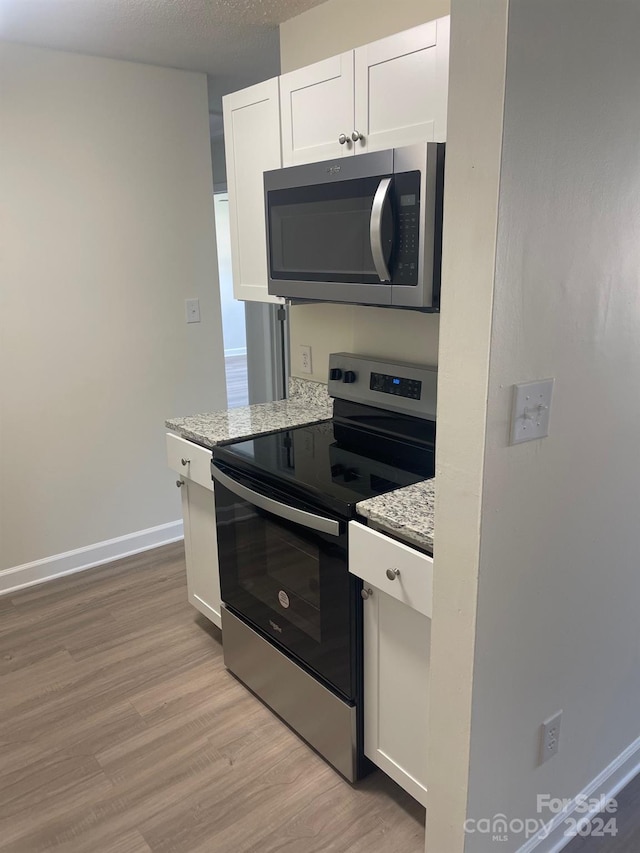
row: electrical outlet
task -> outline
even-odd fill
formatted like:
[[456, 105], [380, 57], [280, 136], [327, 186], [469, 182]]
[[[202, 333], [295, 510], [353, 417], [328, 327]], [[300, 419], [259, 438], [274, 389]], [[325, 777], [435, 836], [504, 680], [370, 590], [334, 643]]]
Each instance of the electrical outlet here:
[[311, 347], [306, 345], [299, 345], [300, 363], [300, 369], [302, 373], [308, 374], [312, 374], [312, 362]]
[[544, 721], [541, 727], [540, 760], [540, 764], [542, 764], [558, 752], [559, 746], [559, 739], [562, 710], [559, 710], [556, 714]]

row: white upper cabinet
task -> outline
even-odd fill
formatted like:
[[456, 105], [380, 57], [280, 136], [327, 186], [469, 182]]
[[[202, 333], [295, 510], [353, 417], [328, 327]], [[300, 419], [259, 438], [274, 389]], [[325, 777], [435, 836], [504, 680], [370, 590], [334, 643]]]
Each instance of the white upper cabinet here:
[[282, 125], [282, 154], [283, 166], [319, 161], [352, 154], [354, 147], [351, 136], [353, 129], [354, 56], [353, 51], [344, 53], [280, 76], [281, 117]]
[[263, 171], [281, 167], [280, 114], [278, 79], [274, 78], [223, 97], [223, 108], [227, 180], [228, 186], [234, 297], [239, 300], [279, 303], [282, 299], [268, 294], [265, 216], [263, 182]]
[[268, 294], [268, 282], [263, 174], [267, 170], [428, 141], [445, 141], [446, 130], [449, 52], [449, 17], [444, 17], [223, 97], [223, 105], [234, 290], [235, 299], [266, 302], [284, 301]]
[[444, 141], [446, 136], [449, 48], [449, 17], [445, 17], [355, 49], [355, 130], [364, 137], [355, 150], [371, 151], [403, 146], [422, 141]]
[[444, 17], [286, 74], [280, 78], [283, 165], [287, 166], [412, 144], [421, 141], [445, 141], [446, 131], [449, 50], [449, 17]]

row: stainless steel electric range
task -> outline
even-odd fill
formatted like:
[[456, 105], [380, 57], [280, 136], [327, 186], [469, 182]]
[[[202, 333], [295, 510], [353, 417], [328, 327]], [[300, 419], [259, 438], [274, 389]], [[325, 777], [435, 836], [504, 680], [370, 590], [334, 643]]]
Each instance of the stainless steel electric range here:
[[354, 781], [371, 769], [362, 750], [362, 583], [348, 572], [348, 521], [357, 518], [357, 502], [434, 476], [436, 385], [436, 370], [342, 353], [330, 355], [329, 393], [334, 397], [334, 417], [326, 422], [281, 431], [216, 447], [211, 464], [215, 495], [221, 589], [224, 656], [225, 666], [349, 780]]

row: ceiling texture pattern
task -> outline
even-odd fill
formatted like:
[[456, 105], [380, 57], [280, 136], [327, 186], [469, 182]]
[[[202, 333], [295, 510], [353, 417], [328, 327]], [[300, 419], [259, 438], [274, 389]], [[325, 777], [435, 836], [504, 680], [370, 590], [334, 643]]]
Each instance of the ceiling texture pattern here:
[[0, 0], [0, 39], [67, 51], [204, 72], [209, 76], [210, 106], [213, 112], [219, 112], [221, 94], [273, 76], [279, 72], [279, 24], [319, 4], [322, 0]]

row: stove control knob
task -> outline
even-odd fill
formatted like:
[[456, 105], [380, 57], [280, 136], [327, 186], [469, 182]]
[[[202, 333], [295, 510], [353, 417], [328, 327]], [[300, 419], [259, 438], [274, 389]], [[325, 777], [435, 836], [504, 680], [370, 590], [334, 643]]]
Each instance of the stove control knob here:
[[329, 380], [338, 380], [342, 379], [343, 375], [342, 369], [338, 368], [331, 368], [329, 374]]
[[358, 470], [355, 468], [348, 468], [344, 470], [344, 482], [346, 483], [351, 482], [358, 479]]
[[357, 377], [355, 372], [351, 370], [347, 370], [344, 374], [343, 381], [345, 383], [354, 383]]

